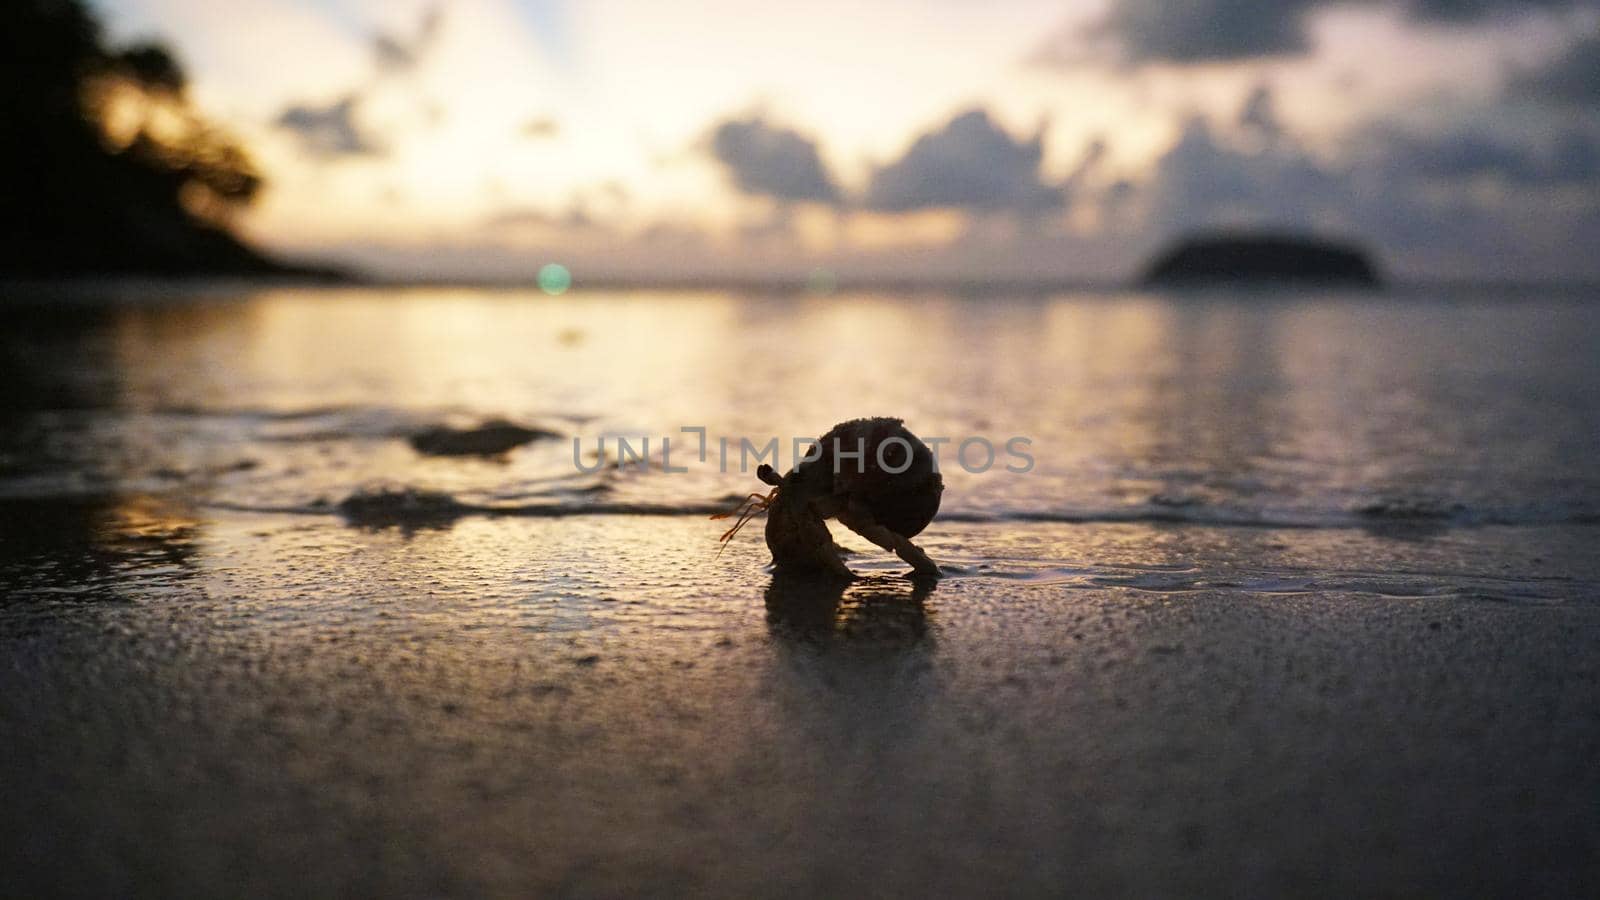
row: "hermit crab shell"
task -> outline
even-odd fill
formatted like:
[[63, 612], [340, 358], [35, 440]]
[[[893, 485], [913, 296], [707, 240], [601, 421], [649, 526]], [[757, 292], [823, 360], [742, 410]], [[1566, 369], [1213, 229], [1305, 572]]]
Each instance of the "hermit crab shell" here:
[[917, 535], [931, 522], [939, 508], [943, 485], [929, 448], [896, 418], [866, 418], [840, 423], [819, 439], [820, 457], [800, 464], [791, 475], [794, 485], [824, 517], [835, 516], [852, 505], [865, 508], [877, 523], [906, 538]]

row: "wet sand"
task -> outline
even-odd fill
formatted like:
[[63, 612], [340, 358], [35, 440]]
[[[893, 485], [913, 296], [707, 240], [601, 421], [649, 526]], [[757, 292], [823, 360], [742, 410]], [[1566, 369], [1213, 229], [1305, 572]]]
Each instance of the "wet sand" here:
[[1579, 896], [1600, 877], [1600, 573], [1592, 526], [1457, 529], [1419, 539], [1355, 529], [1259, 529], [1166, 524], [934, 524], [924, 545], [952, 574], [929, 589], [897, 577], [903, 565], [880, 553], [851, 560], [868, 577], [847, 587], [773, 580], [753, 538], [712, 559], [714, 522], [684, 518], [463, 519], [446, 527], [361, 529], [331, 517], [239, 515], [132, 497], [112, 506], [8, 503], [0, 580], [0, 775], [7, 813], [0, 828], [0, 872], [18, 895], [335, 894], [406, 896], [687, 894], [785, 896], [892, 895]]

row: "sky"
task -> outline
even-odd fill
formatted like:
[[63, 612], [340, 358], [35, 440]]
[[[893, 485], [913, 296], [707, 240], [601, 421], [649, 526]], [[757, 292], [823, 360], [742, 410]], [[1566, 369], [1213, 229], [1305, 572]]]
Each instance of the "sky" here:
[[284, 254], [336, 261], [393, 277], [517, 279], [560, 261], [579, 279], [802, 278], [819, 270], [846, 279], [1127, 279], [1158, 248], [1188, 233], [1217, 229], [1286, 229], [1360, 241], [1398, 278], [1553, 280], [1600, 277], [1600, 273], [1600, 0], [1052, 0], [888, 0], [836, 2], [585, 0], [92, 0], [115, 40], [161, 39], [189, 71], [192, 102], [245, 145], [268, 180], [266, 192], [238, 224], [249, 237]]

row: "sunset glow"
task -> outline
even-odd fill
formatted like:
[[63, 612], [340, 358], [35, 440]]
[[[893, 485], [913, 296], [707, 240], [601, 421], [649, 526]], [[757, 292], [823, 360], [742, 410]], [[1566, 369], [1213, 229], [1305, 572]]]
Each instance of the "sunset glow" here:
[[[1597, 18], [1584, 4], [1488, 5], [1472, 15], [1401, 3], [1302, 3], [1303, 13], [1264, 12], [1262, 46], [1209, 46], [1205, 31], [1185, 32], [1181, 15], [1140, 19], [1148, 3], [1062, 2], [822, 4], [566, 2], [559, 0], [247, 0], [221, 5], [193, 0], [100, 0], [115, 38], [157, 37], [175, 47], [200, 110], [238, 135], [262, 169], [268, 186], [243, 227], [268, 246], [395, 274], [530, 278], [548, 257], [572, 260], [575, 275], [691, 276], [756, 271], [792, 275], [824, 264], [847, 275], [990, 275], [1119, 279], [1155, 246], [1190, 228], [1248, 224], [1311, 229], [1360, 237], [1385, 247], [1386, 262], [1401, 275], [1592, 275], [1594, 263], [1570, 253], [1571, 240], [1592, 237], [1600, 208], [1600, 163], [1562, 166], [1563, 147], [1600, 148], [1594, 122], [1573, 120], [1556, 96], [1518, 88], [1591, 51]], [[1433, 145], [1468, 134], [1490, 151], [1482, 161], [1446, 160]], [[800, 165], [816, 172], [827, 190], [783, 183]], [[887, 199], [882, 180], [898, 165], [903, 194]], [[724, 124], [740, 123], [742, 144], [715, 143]], [[916, 196], [935, 181], [957, 194]], [[971, 128], [946, 129], [971, 112]]]

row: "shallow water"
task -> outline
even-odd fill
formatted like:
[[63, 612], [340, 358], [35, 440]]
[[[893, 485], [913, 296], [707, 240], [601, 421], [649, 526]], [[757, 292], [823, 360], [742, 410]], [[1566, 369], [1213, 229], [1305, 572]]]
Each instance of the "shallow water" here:
[[[0, 782], [9, 786], [0, 868], [54, 893], [171, 894], [228, 884], [234, 894], [510, 895], [947, 893], [1240, 894], [1574, 893], [1599, 874], [1600, 562], [1600, 298], [1580, 293], [1411, 292], [1399, 295], [736, 296], [413, 289], [156, 290], [128, 287], [5, 305], [0, 387]], [[761, 485], [715, 459], [716, 438], [803, 437], [867, 413], [900, 415], [922, 436], [1030, 438], [1034, 471], [970, 473], [947, 460], [944, 512], [918, 540], [945, 569], [936, 585], [903, 580], [901, 562], [840, 531], [862, 580], [846, 586], [772, 577], [757, 526], [718, 555], [712, 510]], [[499, 417], [565, 434], [490, 458], [428, 458], [405, 441], [418, 428]], [[674, 436], [673, 471], [577, 471], [571, 443]], [[385, 489], [417, 491], [398, 508], [347, 505]], [[705, 426], [714, 454], [701, 465], [683, 426]]]
[[[1154, 520], [1316, 526], [1590, 523], [1600, 518], [1600, 298], [1573, 292], [1153, 296], [1112, 294], [982, 298], [937, 295], [751, 296], [724, 294], [570, 294], [559, 299], [522, 291], [291, 289], [171, 298], [132, 292], [119, 303], [8, 309], [0, 498], [161, 494], [203, 507], [310, 510], [379, 483], [446, 492], [465, 506], [523, 513], [697, 510], [760, 487], [738, 443], [778, 441], [782, 469], [793, 459], [792, 443], [857, 415], [900, 415], [922, 437], [944, 437], [945, 518], [972, 520]], [[492, 460], [424, 458], [400, 438], [432, 423], [472, 424], [500, 416], [579, 439], [586, 466], [601, 442], [614, 457], [618, 435], [654, 456], [653, 472], [579, 471], [570, 439], [540, 442]], [[1005, 469], [1025, 464], [1005, 443], [1020, 437], [1033, 469], [1022, 476]], [[982, 444], [955, 453], [966, 438], [986, 438], [998, 453], [988, 472]], [[662, 437], [674, 440], [672, 464], [689, 472], [661, 472]], [[709, 455], [698, 460], [691, 427], [707, 429]]]

